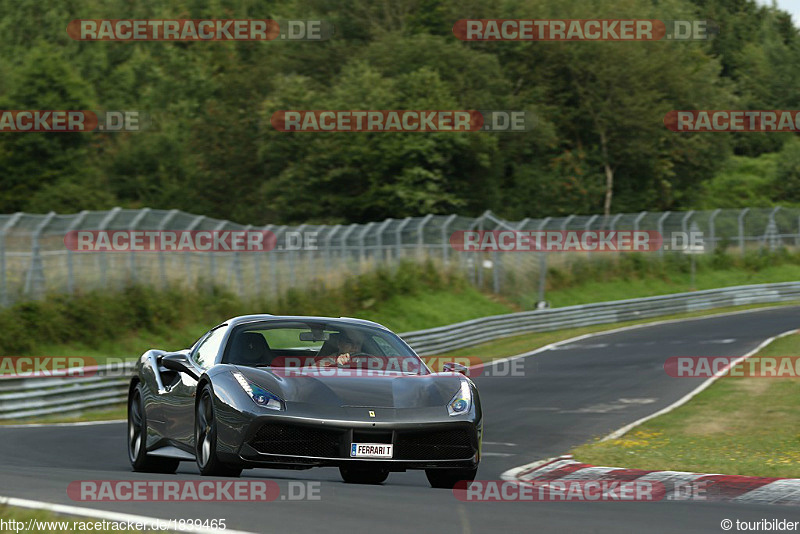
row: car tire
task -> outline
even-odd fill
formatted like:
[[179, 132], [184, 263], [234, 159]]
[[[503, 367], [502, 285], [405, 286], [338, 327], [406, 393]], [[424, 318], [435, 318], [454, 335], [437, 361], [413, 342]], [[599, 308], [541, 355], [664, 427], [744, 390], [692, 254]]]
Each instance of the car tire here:
[[425, 469], [427, 479], [433, 488], [453, 489], [458, 482], [465, 480], [469, 483], [473, 481], [477, 473], [477, 468], [457, 468], [435, 469]]
[[128, 455], [133, 471], [155, 473], [175, 473], [181, 461], [175, 459], [154, 457], [148, 454], [146, 449], [147, 437], [147, 421], [143, 398], [143, 386], [140, 382], [135, 387], [130, 393], [128, 403], [128, 436], [127, 443]]
[[388, 478], [389, 470], [384, 468], [374, 468], [359, 466], [343, 466], [339, 468], [341, 477], [346, 483], [359, 484], [381, 484]]
[[212, 388], [205, 384], [200, 393], [195, 412], [195, 453], [197, 464], [201, 474], [205, 476], [216, 476], [239, 477], [243, 468], [227, 465], [219, 460], [216, 453], [217, 437], [217, 427], [214, 408]]

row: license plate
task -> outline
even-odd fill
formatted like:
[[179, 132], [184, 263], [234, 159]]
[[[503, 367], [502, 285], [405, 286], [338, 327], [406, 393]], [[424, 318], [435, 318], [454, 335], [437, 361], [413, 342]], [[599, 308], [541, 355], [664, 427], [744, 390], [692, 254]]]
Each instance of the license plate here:
[[350, 455], [352, 457], [367, 458], [392, 458], [393, 454], [393, 444], [369, 443], [352, 443]]

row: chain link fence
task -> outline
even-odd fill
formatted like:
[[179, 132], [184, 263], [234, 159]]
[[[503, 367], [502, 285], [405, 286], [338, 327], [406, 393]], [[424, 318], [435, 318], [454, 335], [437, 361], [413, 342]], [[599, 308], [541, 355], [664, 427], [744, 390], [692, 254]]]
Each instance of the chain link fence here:
[[[703, 237], [703, 252], [733, 248], [742, 254], [751, 249], [794, 247], [800, 245], [800, 208], [781, 208], [671, 212], [644, 212], [627, 214], [579, 216], [506, 221], [488, 211], [476, 218], [454, 215], [444, 216], [434, 215], [350, 225], [247, 226], [173, 210], [115, 208], [109, 211], [86, 211], [76, 214], [24, 214], [0, 215], [0, 304], [5, 306], [22, 300], [39, 298], [46, 293], [69, 293], [99, 289], [112, 290], [133, 283], [163, 286], [182, 283], [188, 287], [214, 283], [242, 296], [278, 297], [289, 288], [303, 288], [315, 282], [335, 286], [349, 275], [366, 272], [380, 266], [391, 267], [402, 261], [433, 261], [444, 267], [461, 270], [477, 286], [498, 293], [538, 289], [542, 299], [547, 266], [584, 257], [600, 257], [619, 253], [467, 252], [457, 250], [450, 245], [450, 235], [457, 230], [648, 230], [660, 232], [667, 243], [673, 233], [701, 232]], [[65, 236], [72, 231], [205, 231], [260, 230], [274, 233], [277, 245], [273, 250], [257, 252], [74, 251], [65, 245]], [[652, 254], [680, 253], [662, 248]]]

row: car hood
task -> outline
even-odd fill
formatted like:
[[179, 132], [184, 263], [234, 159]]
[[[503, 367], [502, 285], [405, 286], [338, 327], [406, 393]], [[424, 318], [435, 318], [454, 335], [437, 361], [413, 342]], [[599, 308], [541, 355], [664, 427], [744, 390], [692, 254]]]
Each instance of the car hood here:
[[394, 372], [372, 371], [352, 371], [307, 369], [291, 372], [282, 369], [256, 368], [237, 366], [241, 373], [249, 380], [279, 396], [287, 402], [322, 404], [329, 406], [354, 407], [418, 408], [445, 405], [459, 389], [461, 380], [467, 380], [463, 375], [453, 373], [437, 373], [425, 375], [411, 375]]

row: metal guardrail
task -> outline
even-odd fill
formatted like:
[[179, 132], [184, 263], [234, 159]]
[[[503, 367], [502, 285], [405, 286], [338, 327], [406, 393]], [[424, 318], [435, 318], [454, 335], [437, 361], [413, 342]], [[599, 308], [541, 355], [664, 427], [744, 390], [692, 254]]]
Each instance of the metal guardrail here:
[[[423, 357], [521, 334], [627, 321], [716, 308], [751, 304], [776, 303], [800, 300], [800, 281], [732, 287], [633, 299], [588, 304], [486, 317], [445, 326], [400, 334]], [[130, 361], [121, 366], [100, 366], [94, 376], [78, 378], [74, 377], [22, 378], [0, 376], [0, 420], [68, 413], [126, 402], [127, 386], [134, 363]]]

